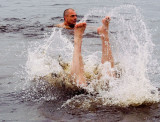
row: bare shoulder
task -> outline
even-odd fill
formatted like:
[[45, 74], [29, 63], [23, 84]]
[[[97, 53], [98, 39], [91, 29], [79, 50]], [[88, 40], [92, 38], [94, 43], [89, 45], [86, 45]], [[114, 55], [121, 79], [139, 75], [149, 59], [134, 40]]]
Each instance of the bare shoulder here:
[[56, 27], [63, 28], [64, 28], [64, 23], [59, 23], [61, 24], [57, 24]]

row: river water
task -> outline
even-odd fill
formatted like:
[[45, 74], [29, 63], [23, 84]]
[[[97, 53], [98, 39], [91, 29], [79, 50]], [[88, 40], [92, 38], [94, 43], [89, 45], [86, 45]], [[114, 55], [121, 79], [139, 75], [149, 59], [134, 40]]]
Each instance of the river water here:
[[[160, 0], [151, 1], [147, 0], [137, 0], [133, 1], [129, 0], [114, 0], [110, 1], [104, 0], [80, 0], [82, 1], [66, 0], [62, 1], [56, 0], [8, 0], [1, 0], [0, 5], [0, 80], [0, 121], [14, 121], [25, 122], [34, 121], [38, 122], [45, 121], [93, 121], [104, 122], [102, 121], [113, 122], [117, 121], [124, 122], [141, 122], [160, 121], [160, 80], [160, 44], [159, 40], [160, 36]], [[87, 22], [87, 26], [83, 40], [82, 53], [85, 64], [85, 70], [92, 74], [95, 67], [100, 64], [101, 52], [101, 42], [99, 38], [95, 33], [97, 27], [101, 25], [101, 19], [107, 15], [111, 16], [110, 30], [109, 33], [114, 59], [118, 63], [122, 73], [121, 77], [116, 79], [110, 78], [104, 75], [102, 80], [91, 79], [91, 84], [86, 88], [91, 94], [83, 93], [72, 93], [47, 84], [41, 77], [48, 75], [50, 73], [58, 73], [63, 70], [59, 65], [58, 61], [60, 55], [64, 63], [70, 63], [72, 59], [73, 45], [71, 36], [64, 34], [61, 29], [56, 29], [51, 26], [63, 22], [63, 11], [67, 8], [71, 8], [75, 9], [78, 15], [78, 21], [83, 21]], [[109, 82], [109, 89], [103, 88], [108, 80]]]

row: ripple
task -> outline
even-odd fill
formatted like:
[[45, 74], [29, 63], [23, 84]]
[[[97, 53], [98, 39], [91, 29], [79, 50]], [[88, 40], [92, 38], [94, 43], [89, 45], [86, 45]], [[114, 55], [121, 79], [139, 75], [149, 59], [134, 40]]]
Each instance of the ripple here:
[[5, 18], [2, 20], [7, 21], [21, 21], [21, 19], [17, 18]]
[[73, 5], [71, 4], [54, 4], [52, 5], [49, 6], [62, 6]]

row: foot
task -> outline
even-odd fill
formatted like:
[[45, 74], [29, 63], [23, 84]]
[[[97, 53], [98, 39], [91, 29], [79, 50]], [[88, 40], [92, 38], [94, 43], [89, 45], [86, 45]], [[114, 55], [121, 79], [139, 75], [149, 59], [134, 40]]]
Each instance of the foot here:
[[74, 30], [74, 38], [75, 38], [74, 42], [77, 43], [78, 43], [77, 40], [78, 39], [79, 40], [80, 38], [81, 40], [86, 27], [86, 23], [79, 23], [75, 25]]
[[105, 35], [108, 34], [109, 25], [110, 19], [110, 18], [111, 17], [107, 16], [103, 19], [102, 20], [102, 26], [98, 27], [97, 32], [99, 33], [97, 34], [103, 35], [101, 34]]

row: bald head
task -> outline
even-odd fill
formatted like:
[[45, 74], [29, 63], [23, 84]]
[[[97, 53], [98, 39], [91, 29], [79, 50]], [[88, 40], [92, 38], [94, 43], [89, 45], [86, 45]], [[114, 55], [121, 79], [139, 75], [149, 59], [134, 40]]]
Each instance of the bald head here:
[[68, 15], [70, 11], [74, 11], [75, 10], [71, 8], [67, 8], [69, 9], [64, 10], [63, 17], [68, 16]]

